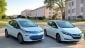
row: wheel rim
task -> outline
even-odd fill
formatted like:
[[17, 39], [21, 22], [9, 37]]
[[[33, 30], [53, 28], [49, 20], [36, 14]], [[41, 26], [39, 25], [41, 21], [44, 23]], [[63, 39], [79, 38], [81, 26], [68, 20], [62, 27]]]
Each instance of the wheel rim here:
[[47, 35], [46, 29], [45, 31], [44, 29], [44, 34]]
[[58, 42], [61, 41], [60, 35], [58, 35], [57, 34], [56, 39]]
[[6, 30], [5, 32], [5, 36], [7, 37], [8, 36], [8, 32]]
[[19, 35], [18, 38], [19, 43], [20, 43], [24, 40], [23, 39], [21, 35]]

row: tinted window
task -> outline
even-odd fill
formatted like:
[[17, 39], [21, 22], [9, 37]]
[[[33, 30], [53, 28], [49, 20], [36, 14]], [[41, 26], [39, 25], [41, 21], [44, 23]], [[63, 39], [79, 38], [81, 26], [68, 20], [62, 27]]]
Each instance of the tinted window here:
[[36, 27], [37, 25], [37, 24], [29, 20], [25, 20], [27, 21], [19, 21], [19, 24], [23, 27]]
[[57, 22], [57, 25], [62, 28], [73, 28], [74, 27], [70, 22], [64, 21], [59, 21], [61, 22]]
[[49, 21], [48, 24], [50, 26], [52, 26], [52, 21]]
[[12, 25], [12, 21], [9, 21], [9, 24]]
[[49, 25], [54, 28], [58, 28], [55, 22], [50, 21], [49, 23], [48, 21], [48, 25]]
[[52, 27], [54, 28], [58, 28], [55, 22], [52, 22]]
[[19, 26], [17, 22], [15, 21], [10, 21], [9, 24], [14, 27], [17, 28], [19, 28]]

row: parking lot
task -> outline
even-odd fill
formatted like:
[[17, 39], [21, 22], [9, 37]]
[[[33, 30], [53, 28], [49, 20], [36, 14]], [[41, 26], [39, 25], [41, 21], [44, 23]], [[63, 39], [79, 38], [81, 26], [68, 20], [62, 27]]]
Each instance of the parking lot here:
[[[43, 41], [35, 42], [29, 42], [31, 43], [28, 42], [23, 44], [19, 44], [16, 39], [12, 38], [14, 37], [5, 38], [4, 33], [4, 29], [0, 29], [0, 48], [85, 48], [85, 40], [82, 40], [76, 44], [77, 43], [73, 43], [69, 42], [71, 43], [66, 42], [60, 43], [56, 42], [56, 40], [50, 37], [45, 36], [45, 39]], [[85, 25], [77, 25], [79, 28], [84, 29], [84, 27]]]

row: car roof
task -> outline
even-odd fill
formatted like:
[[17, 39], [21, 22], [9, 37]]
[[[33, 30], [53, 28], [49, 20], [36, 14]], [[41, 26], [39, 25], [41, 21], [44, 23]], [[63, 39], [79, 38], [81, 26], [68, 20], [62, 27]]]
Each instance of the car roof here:
[[29, 19], [19, 18], [15, 18], [17, 19], [13, 19], [11, 20], [20, 21], [25, 21]]
[[66, 22], [66, 20], [50, 20], [48, 21], [59, 22]]

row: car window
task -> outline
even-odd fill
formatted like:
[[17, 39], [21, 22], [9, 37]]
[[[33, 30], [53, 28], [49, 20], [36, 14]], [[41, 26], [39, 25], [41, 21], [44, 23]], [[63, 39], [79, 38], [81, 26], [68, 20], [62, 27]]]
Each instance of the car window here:
[[10, 25], [16, 28], [19, 28], [19, 26], [17, 22], [16, 21], [12, 21], [11, 20]]
[[52, 22], [52, 27], [54, 28], [58, 28], [55, 22]]
[[9, 21], [9, 24], [12, 25], [12, 21]]
[[48, 25], [54, 28], [58, 28], [55, 22], [50, 21], [49, 20]]
[[49, 21], [48, 24], [50, 26], [52, 26], [52, 21]]

